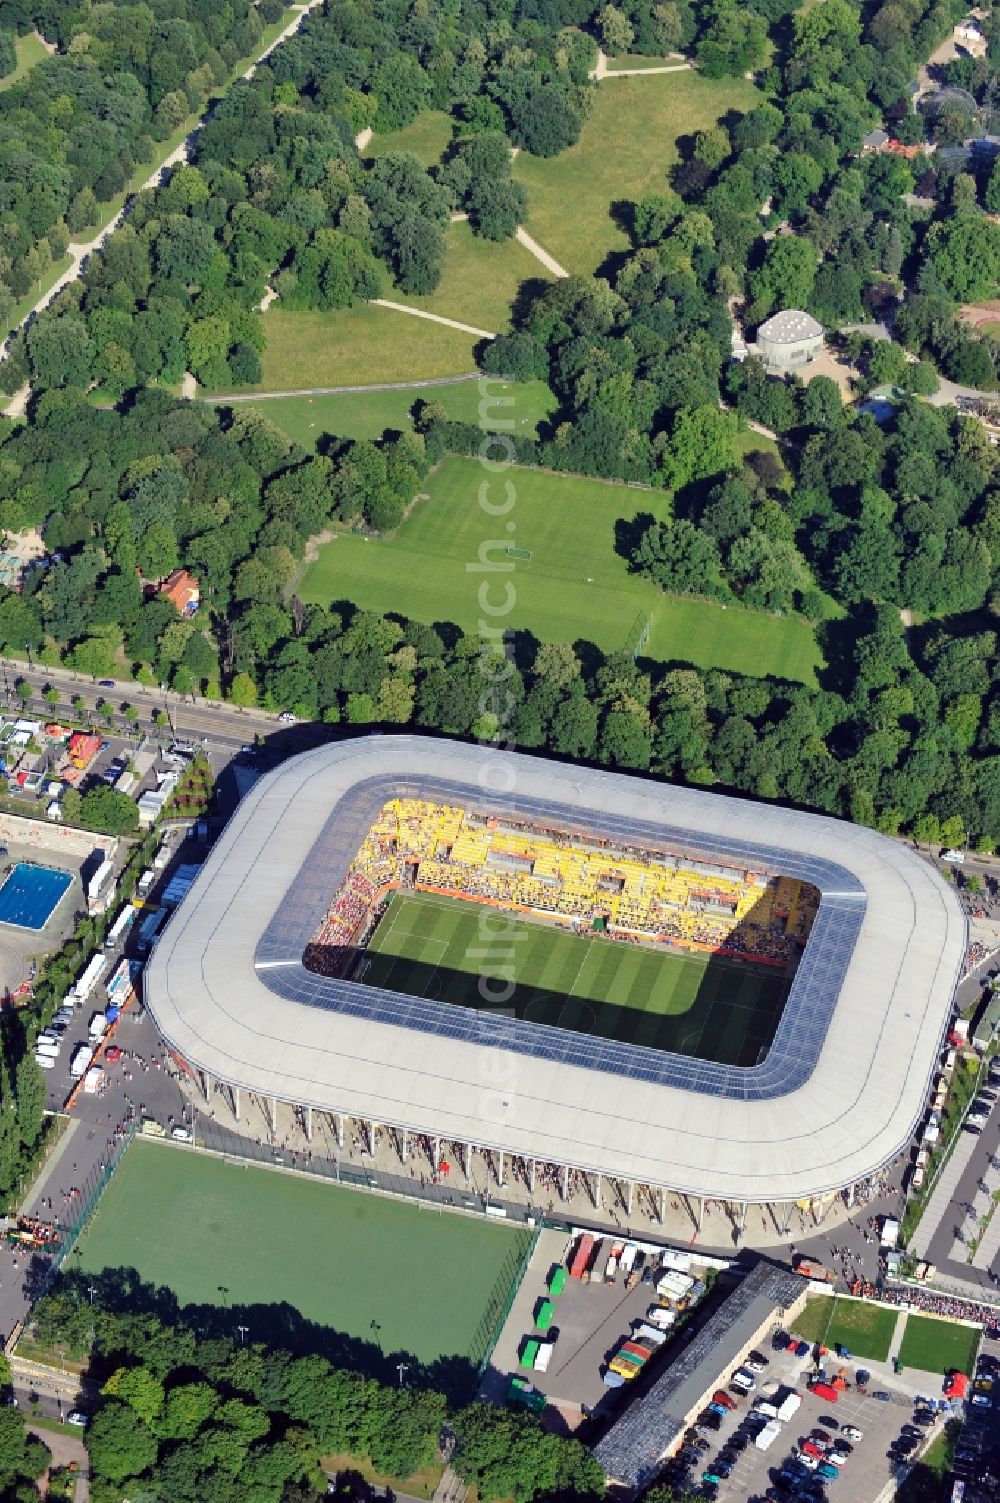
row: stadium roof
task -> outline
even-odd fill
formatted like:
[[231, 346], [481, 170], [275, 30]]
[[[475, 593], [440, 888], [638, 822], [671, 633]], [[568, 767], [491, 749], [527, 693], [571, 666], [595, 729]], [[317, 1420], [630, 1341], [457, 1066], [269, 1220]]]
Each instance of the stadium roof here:
[[627, 1406], [594, 1447], [594, 1455], [610, 1480], [631, 1493], [648, 1487], [658, 1473], [660, 1462], [687, 1425], [693, 1410], [720, 1381], [720, 1377], [747, 1349], [778, 1311], [783, 1315], [804, 1293], [802, 1278], [776, 1263], [760, 1258], [721, 1302], [693, 1337], [635, 1396], [627, 1395]]
[[[559, 765], [519, 754], [412, 736], [369, 736], [291, 758], [246, 796], [160, 939], [146, 971], [145, 1000], [164, 1037], [183, 1057], [215, 1077], [266, 1096], [713, 1198], [759, 1201], [798, 1199], [850, 1184], [872, 1173], [905, 1145], [922, 1113], [966, 947], [965, 913], [939, 872], [905, 845], [848, 823], [599, 770]], [[399, 994], [307, 972], [300, 960], [379, 808], [395, 795], [450, 802], [573, 831], [801, 877], [821, 890], [818, 911], [771, 1048], [761, 1064], [737, 1068]]]

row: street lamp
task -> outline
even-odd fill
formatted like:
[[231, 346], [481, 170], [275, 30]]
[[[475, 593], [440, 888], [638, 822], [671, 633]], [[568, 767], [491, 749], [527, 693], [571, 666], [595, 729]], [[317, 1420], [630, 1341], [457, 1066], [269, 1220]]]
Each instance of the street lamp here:
[[244, 1342], [249, 1331], [249, 1327], [244, 1324], [238, 1324], [235, 1328], [240, 1338], [241, 1344]]
[[375, 1337], [376, 1343], [379, 1347], [381, 1353], [381, 1348], [380, 1335], [381, 1327], [377, 1320], [372, 1319], [370, 1323], [370, 1327]]
[[397, 1364], [397, 1370], [399, 1377], [399, 1386], [402, 1387], [405, 1373], [409, 1371], [410, 1364], [402, 1362]]

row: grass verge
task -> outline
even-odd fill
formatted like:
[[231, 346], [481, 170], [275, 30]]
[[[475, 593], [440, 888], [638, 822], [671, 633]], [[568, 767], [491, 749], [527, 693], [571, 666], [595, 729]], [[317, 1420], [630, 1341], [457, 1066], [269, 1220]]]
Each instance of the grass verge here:
[[396, 131], [374, 135], [364, 153], [364, 159], [370, 160], [393, 153], [408, 153], [416, 156], [423, 166], [428, 167], [439, 163], [452, 138], [454, 120], [446, 112], [426, 109], [411, 124]]

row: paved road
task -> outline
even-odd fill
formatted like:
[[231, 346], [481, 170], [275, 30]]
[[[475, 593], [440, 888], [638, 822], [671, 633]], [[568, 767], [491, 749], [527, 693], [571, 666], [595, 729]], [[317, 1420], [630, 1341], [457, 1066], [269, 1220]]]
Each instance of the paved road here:
[[[24, 703], [25, 713], [50, 720], [75, 713], [70, 702], [76, 694], [83, 700], [86, 711], [96, 711], [100, 702], [116, 705], [134, 704], [140, 711], [139, 719], [133, 722], [119, 715], [120, 726], [137, 732], [152, 728], [158, 735], [198, 740], [234, 750], [259, 738], [275, 738], [275, 746], [286, 753], [306, 749], [329, 739], [329, 731], [315, 721], [287, 726], [274, 713], [252, 708], [244, 709], [119, 680], [113, 688], [102, 687], [101, 683], [66, 669], [30, 666], [19, 661], [0, 658], [0, 699], [13, 708], [21, 704], [15, 685], [22, 680], [32, 686], [34, 698]], [[53, 708], [41, 696], [47, 684], [59, 689], [63, 699]], [[166, 710], [170, 727], [157, 727], [153, 719], [157, 712]]]

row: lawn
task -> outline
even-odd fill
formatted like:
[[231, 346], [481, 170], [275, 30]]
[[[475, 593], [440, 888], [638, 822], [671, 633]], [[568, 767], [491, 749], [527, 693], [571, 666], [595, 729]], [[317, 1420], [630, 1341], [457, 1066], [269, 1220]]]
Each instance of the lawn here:
[[15, 38], [16, 64], [14, 70], [0, 81], [0, 90], [6, 89], [17, 83], [27, 75], [30, 70], [49, 55], [40, 37], [34, 31]]
[[630, 203], [667, 187], [667, 170], [678, 158], [675, 139], [716, 124], [729, 110], [746, 111], [762, 101], [754, 85], [743, 79], [710, 80], [691, 70], [672, 74], [604, 81], [592, 92], [593, 106], [577, 144], [548, 160], [520, 152], [513, 171], [529, 193], [529, 209], [525, 229], [569, 271], [592, 273], [611, 252], [625, 252], [631, 247], [628, 236], [612, 217], [613, 205]]
[[805, 1310], [793, 1323], [794, 1333], [811, 1342], [819, 1342], [831, 1348], [839, 1344], [847, 1347], [855, 1357], [883, 1361], [887, 1359], [899, 1312], [868, 1303], [843, 1300], [837, 1297], [817, 1296], [808, 1298]]
[[971, 1375], [981, 1333], [976, 1329], [925, 1316], [911, 1314], [908, 1318], [899, 1355], [903, 1368], [915, 1368], [925, 1372], [943, 1375], [953, 1368]]
[[557, 401], [545, 382], [514, 383], [488, 378], [486, 392], [512, 402], [511, 406], [490, 405], [481, 412], [480, 378], [439, 387], [393, 391], [356, 392], [331, 395], [284, 397], [262, 402], [258, 410], [292, 440], [312, 450], [324, 434], [361, 439], [376, 439], [387, 430], [406, 431], [412, 427], [412, 410], [418, 401], [431, 401], [444, 407], [450, 418], [491, 429], [514, 418], [515, 430], [535, 437], [538, 424], [554, 411]]
[[[788, 978], [708, 956], [670, 954], [611, 940], [564, 932], [544, 923], [521, 920], [510, 922], [504, 936], [517, 946], [516, 988], [504, 1005], [519, 1019], [735, 1065], [754, 1065], [772, 1040], [788, 991]], [[482, 951], [481, 910], [470, 902], [426, 894], [395, 894], [372, 939], [364, 971], [354, 977], [370, 985], [472, 1008], [495, 1010], [496, 983], [484, 998], [479, 983], [487, 971], [473, 958]]]
[[261, 382], [251, 390], [290, 390], [320, 387], [350, 387], [386, 382], [399, 382], [475, 372], [474, 350], [478, 342], [474, 337], [425, 320], [417, 320], [393, 310], [365, 305], [331, 312], [289, 311], [272, 306], [263, 317], [267, 340]]
[[648, 69], [662, 67], [679, 66], [684, 60], [682, 56], [676, 54], [668, 56], [653, 56], [628, 53], [612, 57], [608, 56], [606, 60], [608, 70], [613, 72], [628, 69]]
[[415, 156], [427, 168], [439, 162], [451, 140], [454, 122], [451, 116], [441, 111], [425, 110], [411, 124], [397, 131], [374, 135], [364, 153], [365, 160], [372, 159], [392, 153], [406, 152]]
[[431, 1214], [412, 1205], [263, 1168], [229, 1163], [181, 1149], [138, 1141], [129, 1148], [101, 1200], [74, 1262], [91, 1274], [106, 1268], [135, 1267], [142, 1279], [170, 1288], [182, 1304], [228, 1305], [235, 1320], [241, 1311], [257, 1333], [267, 1324], [267, 1314], [251, 1307], [289, 1305], [310, 1320], [368, 1345], [373, 1339], [373, 1321], [383, 1354], [405, 1354], [425, 1365], [447, 1357], [481, 1362], [492, 1321], [500, 1314], [527, 1246], [527, 1233], [447, 1213]]
[[[451, 222], [446, 229], [446, 257], [441, 281], [434, 293], [424, 296], [411, 296], [389, 286], [383, 295], [387, 298], [491, 332], [500, 332], [509, 329], [511, 306], [520, 289], [527, 283], [540, 290], [552, 280], [537, 258], [512, 239], [499, 244], [474, 235], [467, 222]], [[417, 339], [423, 328], [416, 324], [410, 335]]]
[[[799, 618], [776, 618], [695, 598], [666, 596], [651, 581], [629, 573], [626, 561], [615, 552], [615, 523], [643, 512], [666, 518], [669, 504], [662, 492], [637, 492], [623, 485], [522, 469], [491, 477], [475, 459], [449, 458], [424, 482], [428, 498], [417, 503], [395, 535], [383, 540], [343, 533], [324, 546], [297, 590], [308, 604], [348, 600], [371, 610], [400, 612], [424, 623], [452, 621], [468, 632], [477, 630], [483, 612], [478, 599], [483, 576], [466, 568], [497, 533], [497, 522], [482, 510], [480, 485], [491, 480], [490, 501], [502, 502], [513, 485], [514, 504], [505, 522], [511, 541], [532, 552], [530, 560], [519, 559], [502, 577], [513, 589], [512, 608], [502, 622], [507, 629], [531, 631], [541, 641], [592, 642], [603, 651], [615, 651], [632, 641], [636, 623], [649, 619], [652, 628], [644, 651], [649, 657], [812, 683], [822, 658], [810, 627]], [[494, 580], [493, 602], [507, 591]]]

